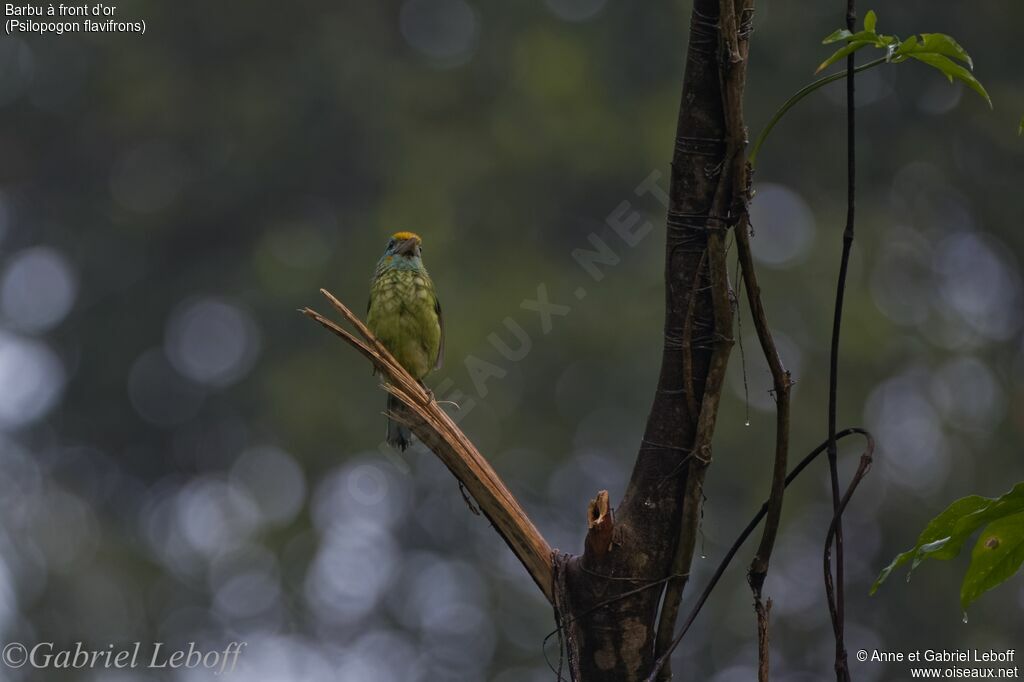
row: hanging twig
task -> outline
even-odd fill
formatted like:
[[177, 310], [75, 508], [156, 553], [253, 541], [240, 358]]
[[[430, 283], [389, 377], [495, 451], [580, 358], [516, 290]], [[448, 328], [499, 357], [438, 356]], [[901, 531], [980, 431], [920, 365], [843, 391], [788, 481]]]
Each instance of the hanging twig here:
[[[766, 501], [740, 534], [726, 553], [703, 591], [684, 622], [681, 629], [665, 652], [659, 656], [645, 682], [655, 682], [659, 673], [687, 633], [738, 551], [767, 514], [769, 503]], [[786, 477], [784, 485], [789, 486], [806, 468], [815, 459], [827, 450], [830, 441], [826, 440], [820, 444], [800, 461]], [[843, 430], [835, 435], [837, 441], [855, 434], [863, 435], [867, 440], [865, 455], [870, 459], [874, 451], [874, 439], [866, 429], [856, 427]]]
[[748, 581], [753, 592], [755, 611], [758, 622], [759, 682], [766, 682], [768, 678], [768, 618], [770, 607], [762, 603], [762, 592], [779, 528], [783, 506], [789, 445], [791, 375], [784, 367], [768, 324], [754, 267], [749, 238], [749, 226], [745, 221], [736, 231], [737, 250], [741, 265], [748, 303], [762, 350], [772, 375], [776, 405], [776, 444], [766, 521], [759, 546], [748, 570]]
[[[834, 515], [824, 554], [826, 588], [835, 637], [835, 670], [837, 682], [850, 682], [845, 646], [845, 567], [841, 501], [838, 476], [836, 436], [838, 401], [838, 363], [843, 305], [850, 254], [854, 238], [856, 157], [855, 152], [855, 74], [854, 54], [847, 58], [846, 100], [847, 116], [847, 214], [836, 294], [830, 353], [828, 422], [828, 454]], [[846, 0], [846, 24], [849, 31], [854, 29], [856, 17], [855, 0]], [[835, 543], [835, 589], [832, 589], [831, 545]]]
[[[735, 227], [737, 249], [748, 302], [760, 344], [773, 378], [776, 407], [776, 443], [766, 522], [760, 543], [747, 575], [753, 592], [758, 634], [759, 682], [767, 682], [769, 674], [769, 618], [770, 606], [762, 601], [762, 591], [779, 526], [783, 504], [789, 444], [789, 412], [791, 379], [782, 362], [768, 324], [753, 263], [749, 240], [750, 169], [744, 156], [739, 152], [746, 143], [746, 132], [743, 122], [742, 99], [744, 70], [737, 67], [745, 63], [748, 51], [753, 9], [752, 0], [722, 0], [721, 28], [723, 45], [721, 70], [723, 104], [727, 126], [727, 138], [732, 144], [735, 155], [728, 160], [733, 164], [730, 209], [731, 221]], [[667, 680], [670, 675], [663, 673], [660, 679]]]
[[837, 649], [836, 670], [837, 676], [845, 674], [844, 680], [849, 680], [849, 673], [844, 649], [842, 659], [839, 658], [840, 627], [841, 623], [838, 607], [840, 603], [837, 598], [837, 592], [832, 582], [830, 549], [843, 513], [857, 488], [871, 467], [873, 455], [873, 448], [869, 448], [862, 455], [857, 469], [832, 519], [826, 538], [824, 560], [824, 569], [826, 592], [831, 617], [837, 640]]

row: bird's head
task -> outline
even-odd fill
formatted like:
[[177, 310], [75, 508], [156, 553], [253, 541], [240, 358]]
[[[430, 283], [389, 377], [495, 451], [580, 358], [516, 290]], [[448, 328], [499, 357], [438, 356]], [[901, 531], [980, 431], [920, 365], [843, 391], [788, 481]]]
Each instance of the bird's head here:
[[422, 240], [417, 234], [406, 231], [400, 231], [392, 235], [389, 240], [386, 247], [383, 258], [392, 261], [417, 261], [421, 258], [422, 252]]

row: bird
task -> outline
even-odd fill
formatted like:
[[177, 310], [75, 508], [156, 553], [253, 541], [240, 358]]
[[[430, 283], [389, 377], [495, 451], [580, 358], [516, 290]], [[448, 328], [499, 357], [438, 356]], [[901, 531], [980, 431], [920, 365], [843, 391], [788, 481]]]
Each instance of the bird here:
[[[417, 234], [400, 230], [391, 236], [378, 262], [371, 281], [367, 315], [367, 326], [409, 374], [421, 383], [430, 372], [443, 367], [444, 351], [444, 330], [441, 308], [434, 285], [422, 261], [422, 239]], [[402, 451], [411, 444], [411, 434], [408, 428], [388, 417], [386, 442]], [[389, 393], [387, 400], [387, 414], [393, 414], [398, 406], [399, 400]]]

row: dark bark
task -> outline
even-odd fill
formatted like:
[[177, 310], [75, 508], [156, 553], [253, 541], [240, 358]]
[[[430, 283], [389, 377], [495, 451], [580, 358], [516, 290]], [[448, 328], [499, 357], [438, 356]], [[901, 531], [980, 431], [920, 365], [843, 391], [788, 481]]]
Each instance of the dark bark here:
[[[737, 144], [727, 144], [720, 61], [719, 0], [695, 0], [672, 166], [665, 260], [666, 303], [662, 365], [654, 401], [626, 494], [615, 512], [611, 544], [589, 541], [583, 555], [556, 559], [556, 589], [560, 622], [565, 626], [571, 678], [588, 682], [645, 680], [654, 662], [659, 605], [665, 585], [672, 577], [681, 581], [688, 570], [693, 547], [680, 547], [684, 500], [701, 494], [694, 477], [701, 477], [710, 459], [710, 438], [731, 337], [731, 313], [724, 270], [724, 235], [734, 188], [729, 185]], [[686, 514], [690, 532], [683, 532], [684, 542], [693, 542], [699, 514]], [[745, 61], [729, 67], [745, 70]]]

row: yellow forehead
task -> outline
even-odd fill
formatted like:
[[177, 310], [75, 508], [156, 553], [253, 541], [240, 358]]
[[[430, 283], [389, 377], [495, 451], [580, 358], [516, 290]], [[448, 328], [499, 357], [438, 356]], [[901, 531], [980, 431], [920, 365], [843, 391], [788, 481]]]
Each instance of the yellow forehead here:
[[413, 239], [418, 242], [422, 242], [421, 238], [416, 234], [412, 232], [406, 231], [401, 231], [392, 235], [392, 238], [398, 241], [403, 241]]

